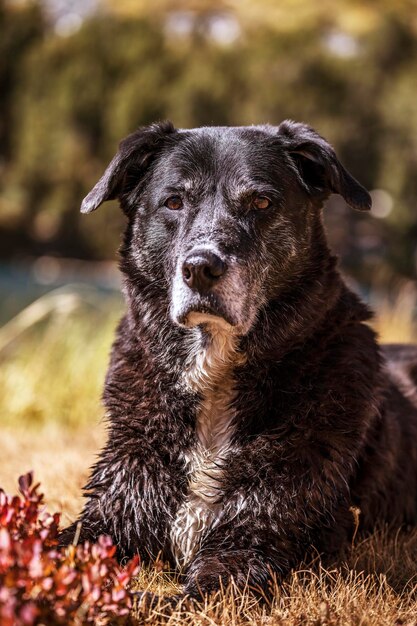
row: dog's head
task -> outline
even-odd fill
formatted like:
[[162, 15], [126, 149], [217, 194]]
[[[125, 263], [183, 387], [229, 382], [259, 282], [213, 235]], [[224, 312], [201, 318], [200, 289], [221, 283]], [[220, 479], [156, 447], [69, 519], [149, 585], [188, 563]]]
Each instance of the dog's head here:
[[158, 285], [167, 295], [171, 319], [176, 324], [186, 327], [199, 325], [223, 327], [243, 336], [251, 329], [262, 306], [300, 277], [311, 258], [315, 240], [320, 234], [320, 208], [330, 193], [338, 193], [356, 210], [370, 209], [370, 195], [342, 166], [330, 145], [310, 127], [286, 120], [279, 126], [197, 128], [192, 130], [177, 130], [169, 123], [156, 124], [139, 130], [124, 140], [102, 178], [83, 201], [82, 211], [88, 213], [98, 208], [103, 201], [118, 197], [129, 221], [125, 251], [139, 275]]

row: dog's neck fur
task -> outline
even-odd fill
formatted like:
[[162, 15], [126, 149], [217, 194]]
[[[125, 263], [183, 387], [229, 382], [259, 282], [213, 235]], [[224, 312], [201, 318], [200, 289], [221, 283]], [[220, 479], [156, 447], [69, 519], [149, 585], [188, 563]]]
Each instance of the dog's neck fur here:
[[239, 337], [234, 334], [231, 328], [212, 324], [210, 325], [199, 325], [189, 330], [190, 349], [184, 372], [184, 380], [190, 388], [203, 393], [218, 385], [219, 381], [236, 365], [243, 364], [246, 358], [239, 350]]
[[229, 329], [213, 325], [205, 328], [199, 326], [191, 330], [192, 342], [188, 361], [184, 370], [183, 379], [186, 386], [199, 394], [202, 398], [196, 424], [196, 432], [199, 445], [214, 453], [224, 446], [229, 437], [230, 424], [233, 412], [230, 407], [234, 394], [233, 372], [235, 367], [245, 364], [245, 355], [238, 350], [238, 339]]

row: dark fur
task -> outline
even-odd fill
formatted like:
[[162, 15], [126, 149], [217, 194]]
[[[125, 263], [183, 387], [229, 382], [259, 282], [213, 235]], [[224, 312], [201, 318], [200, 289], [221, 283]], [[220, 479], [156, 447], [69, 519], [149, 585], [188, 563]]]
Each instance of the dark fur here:
[[[207, 223], [225, 257], [241, 259], [248, 292], [247, 311], [258, 298], [257, 316], [239, 339], [239, 350], [247, 355], [246, 363], [233, 370], [236, 393], [232, 451], [224, 470], [219, 500], [231, 510], [243, 493], [247, 505], [235, 516], [225, 514], [221, 524], [205, 533], [198, 551], [185, 570], [185, 592], [195, 596], [218, 588], [219, 577], [265, 589], [271, 572], [282, 577], [313, 548], [323, 554], [336, 554], [346, 542], [354, 526], [350, 506], [360, 507], [362, 528], [371, 529], [378, 520], [399, 524], [417, 522], [417, 403], [407, 387], [410, 376], [417, 379], [417, 348], [389, 347], [381, 352], [369, 325], [370, 311], [344, 284], [326, 244], [320, 209], [330, 192], [340, 193], [353, 208], [368, 209], [371, 203], [367, 192], [345, 171], [328, 144], [308, 127], [286, 121], [279, 127], [197, 129], [178, 132], [168, 123], [141, 129], [125, 140], [105, 175], [82, 204], [87, 213], [109, 198], [118, 197], [129, 220], [120, 254], [128, 309], [118, 328], [103, 395], [109, 418], [109, 438], [86, 488], [88, 500], [81, 516], [81, 539], [94, 539], [107, 532], [118, 544], [120, 557], [138, 553], [146, 560], [159, 554], [174, 563], [169, 536], [170, 525], [187, 492], [187, 465], [183, 455], [196, 444], [195, 422], [202, 396], [178, 384], [187, 356], [187, 329], [171, 319], [171, 282], [177, 260], [189, 244], [206, 238]], [[194, 181], [194, 194], [183, 211], [170, 211], [160, 204], [158, 193], [164, 187], [171, 188], [174, 176]], [[244, 195], [237, 199], [234, 189], [266, 187], [274, 207], [256, 213]], [[63, 532], [63, 544], [73, 539], [75, 524]], [[219, 305], [211, 301], [200, 310]], [[291, 255], [289, 241], [297, 245]]]

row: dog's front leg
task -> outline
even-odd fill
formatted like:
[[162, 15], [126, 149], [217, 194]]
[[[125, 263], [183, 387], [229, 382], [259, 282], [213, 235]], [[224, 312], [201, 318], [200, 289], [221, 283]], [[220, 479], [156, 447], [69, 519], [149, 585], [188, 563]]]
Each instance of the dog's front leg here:
[[160, 555], [168, 560], [172, 559], [166, 541], [168, 524], [181, 496], [181, 463], [174, 460], [169, 464], [154, 451], [148, 451], [147, 458], [152, 460], [145, 463], [145, 447], [135, 447], [132, 454], [115, 454], [109, 443], [103, 452], [100, 459], [96, 465], [86, 489], [88, 499], [79, 519], [69, 527], [63, 530], [59, 538], [61, 547], [73, 542], [96, 541], [101, 534], [110, 536], [117, 547], [119, 558], [130, 557], [139, 552], [143, 561], [148, 561]]
[[233, 582], [237, 589], [241, 591], [246, 590], [264, 599], [269, 598], [271, 590], [269, 583], [273, 575], [273, 565], [267, 552], [257, 549], [234, 549], [223, 550], [217, 543], [217, 551], [214, 547], [200, 551], [186, 569], [185, 576], [184, 593], [191, 598], [200, 600], [206, 595], [219, 590], [220, 587], [226, 588], [229, 583]]

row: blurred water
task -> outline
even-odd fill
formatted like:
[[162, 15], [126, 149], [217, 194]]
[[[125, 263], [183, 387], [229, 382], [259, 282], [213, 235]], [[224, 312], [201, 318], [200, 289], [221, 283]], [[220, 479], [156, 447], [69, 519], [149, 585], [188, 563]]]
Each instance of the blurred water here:
[[94, 298], [102, 299], [104, 304], [120, 298], [120, 279], [116, 264], [112, 263], [96, 263], [74, 260], [66, 260], [49, 257], [42, 257], [32, 261], [12, 264], [0, 263], [0, 326], [8, 321], [24, 308], [35, 300], [48, 293], [62, 287], [68, 286], [68, 290], [81, 291], [87, 293], [91, 290], [94, 294]]

